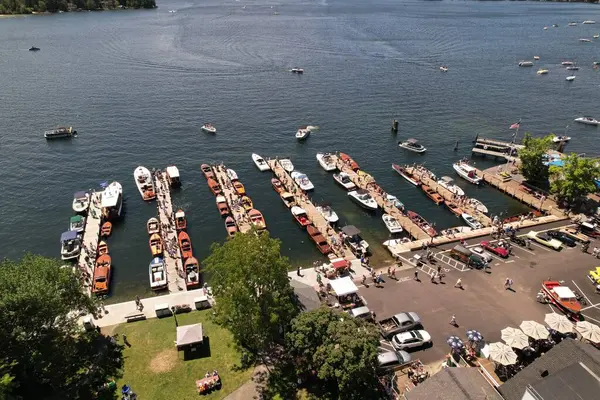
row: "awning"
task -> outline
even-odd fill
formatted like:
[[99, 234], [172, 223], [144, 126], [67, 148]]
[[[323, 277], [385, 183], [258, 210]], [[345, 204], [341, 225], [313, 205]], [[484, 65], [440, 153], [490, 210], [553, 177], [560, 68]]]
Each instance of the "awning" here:
[[177, 335], [176, 344], [179, 348], [179, 346], [183, 346], [195, 344], [203, 342], [203, 334], [202, 323], [189, 325], [181, 326], [177, 326]]
[[76, 239], [78, 236], [78, 232], [76, 231], [69, 231], [62, 233], [60, 241], [62, 242]]
[[349, 226], [345, 226], [342, 228], [342, 232], [349, 236], [352, 236], [360, 234], [360, 230], [354, 226], [352, 225], [347, 225]]
[[337, 258], [339, 259], [335, 259], [331, 260], [331, 265], [334, 269], [338, 270], [337, 269], [347, 268], [348, 267], [348, 263], [345, 259], [341, 258]]
[[358, 289], [350, 277], [339, 278], [334, 280], [330, 280], [329, 282], [333, 290], [337, 296], [341, 296], [350, 294], [358, 292]]

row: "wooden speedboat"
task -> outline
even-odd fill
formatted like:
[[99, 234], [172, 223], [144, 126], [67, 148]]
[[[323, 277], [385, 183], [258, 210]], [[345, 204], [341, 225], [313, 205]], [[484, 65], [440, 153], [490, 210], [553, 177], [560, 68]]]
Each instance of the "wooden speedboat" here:
[[233, 186], [239, 196], [243, 196], [246, 193], [244, 185], [240, 182], [238, 181], [234, 181], [233, 184]]
[[353, 170], [355, 171], [359, 170], [359, 165], [348, 155], [344, 153], [339, 153], [339, 155], [344, 164], [348, 166]]
[[420, 179], [416, 176], [410, 173], [404, 168], [396, 164], [392, 164], [392, 168], [400, 175], [410, 183], [414, 185], [414, 186], [418, 186], [422, 184], [421, 183]]
[[112, 231], [112, 223], [108, 221], [101, 226], [101, 236], [103, 237], [109, 237]]
[[427, 197], [428, 197], [432, 200], [438, 205], [444, 202], [444, 198], [433, 189], [430, 187], [426, 185], [422, 184], [421, 188]]
[[249, 212], [252, 208], [253, 210], [253, 203], [249, 196], [243, 196], [240, 198], [240, 202], [245, 211]]
[[308, 225], [306, 228], [309, 235], [311, 239], [315, 244], [321, 253], [325, 255], [331, 253], [331, 248], [326, 239], [317, 228], [312, 225]]
[[104, 241], [100, 241], [97, 248], [98, 257], [99, 257], [105, 254], [108, 254], [109, 252], [108, 246], [106, 242]]
[[233, 236], [239, 231], [236, 223], [234, 219], [230, 216], [228, 216], [225, 220], [225, 227], [227, 232], [229, 236]]
[[418, 214], [412, 211], [407, 211], [407, 216], [430, 236], [432, 237], [437, 236], [437, 232], [430, 223]]
[[185, 260], [191, 257], [193, 257], [192, 246], [191, 241], [189, 236], [186, 232], [182, 231], [178, 233], [178, 239], [183, 259]]
[[288, 208], [290, 208], [296, 205], [295, 196], [288, 192], [282, 192], [281, 194], [280, 192], [280, 197], [283, 202], [286, 206]]
[[200, 266], [198, 261], [195, 257], [191, 257], [186, 260], [184, 264], [184, 268], [186, 275], [186, 288], [189, 290], [199, 286], [200, 282]]
[[209, 188], [214, 195], [219, 195], [221, 194], [221, 190], [220, 186], [217, 182], [217, 181], [211, 178], [210, 177], [207, 181]]
[[453, 202], [450, 202], [446, 201], [445, 204], [450, 211], [454, 214], [459, 217], [465, 212], [460, 208]]
[[573, 291], [568, 286], [561, 286], [560, 282], [547, 280], [542, 282], [542, 291], [545, 295], [548, 301], [549, 301], [556, 306], [562, 311], [572, 317], [578, 319], [580, 318], [581, 305]]
[[224, 196], [221, 195], [216, 197], [216, 201], [217, 207], [221, 216], [225, 216], [229, 214], [229, 209], [228, 205]]
[[157, 218], [153, 217], [147, 221], [147, 231], [149, 235], [155, 234], [160, 232], [160, 224]]
[[187, 222], [185, 214], [183, 210], [179, 209], [175, 214], [175, 222], [176, 230], [178, 231], [182, 231], [186, 229], [187, 227]]
[[214, 171], [213, 171], [211, 166], [207, 164], [202, 164], [201, 167], [201, 169], [206, 179], [215, 179], [215, 176]]
[[310, 220], [308, 219], [306, 211], [300, 207], [296, 206], [291, 207], [291, 211], [294, 217], [297, 222], [302, 228], [306, 228], [310, 224]]
[[93, 280], [92, 289], [92, 293], [97, 294], [103, 294], [108, 293], [109, 289], [110, 276], [111, 270], [111, 258], [107, 253], [97, 258], [95, 264]]
[[276, 178], [272, 178], [271, 181], [273, 188], [276, 192], [282, 194], [280, 193], [285, 192], [285, 188], [284, 187], [280, 180]]
[[162, 255], [163, 251], [163, 243], [162, 239], [158, 233], [155, 233], [150, 236], [149, 240], [149, 244], [153, 258]]
[[261, 212], [255, 209], [252, 209], [248, 211], [248, 215], [252, 224], [253, 224], [256, 229], [261, 230], [266, 229], [266, 223], [263, 216]]

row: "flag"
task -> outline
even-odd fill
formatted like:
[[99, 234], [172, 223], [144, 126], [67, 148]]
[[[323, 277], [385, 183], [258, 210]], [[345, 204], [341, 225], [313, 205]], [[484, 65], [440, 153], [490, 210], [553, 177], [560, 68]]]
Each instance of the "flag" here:
[[105, 188], [108, 186], [108, 182], [107, 181], [103, 181], [105, 182], [101, 182], [100, 185], [99, 183], [100, 187]]
[[520, 121], [516, 123], [515, 123], [511, 125], [510, 125], [509, 129], [513, 130], [514, 129], [519, 129], [520, 125]]

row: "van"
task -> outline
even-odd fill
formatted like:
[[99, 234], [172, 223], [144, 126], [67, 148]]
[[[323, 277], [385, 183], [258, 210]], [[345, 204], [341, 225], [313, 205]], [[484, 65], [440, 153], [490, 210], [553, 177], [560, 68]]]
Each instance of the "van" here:
[[484, 263], [483, 259], [478, 255], [472, 252], [468, 249], [461, 245], [457, 245], [452, 248], [450, 253], [450, 257], [454, 259], [464, 263], [471, 267], [479, 268], [483, 267]]

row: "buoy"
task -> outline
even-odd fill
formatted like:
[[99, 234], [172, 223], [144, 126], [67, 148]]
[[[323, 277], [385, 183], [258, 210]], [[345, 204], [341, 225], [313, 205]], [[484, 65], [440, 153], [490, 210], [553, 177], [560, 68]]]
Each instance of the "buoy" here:
[[395, 118], [393, 121], [392, 128], [392, 132], [397, 133], [398, 131], [398, 122]]

